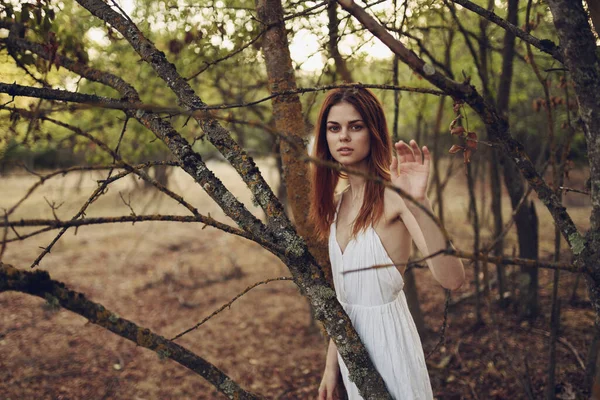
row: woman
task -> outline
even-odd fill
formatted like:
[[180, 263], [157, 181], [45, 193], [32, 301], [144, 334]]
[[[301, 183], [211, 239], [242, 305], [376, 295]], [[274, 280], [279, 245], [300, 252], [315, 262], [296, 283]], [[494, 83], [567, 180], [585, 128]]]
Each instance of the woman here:
[[[433, 395], [425, 362], [421, 343], [404, 295], [402, 274], [409, 257], [413, 239], [422, 254], [426, 255], [445, 248], [445, 240], [434, 222], [414, 203], [406, 201], [393, 190], [354, 174], [347, 176], [349, 185], [341, 194], [333, 195], [341, 174], [324, 166], [314, 165], [312, 183], [311, 218], [319, 235], [329, 238], [329, 251], [336, 294], [349, 317], [392, 396], [397, 400], [432, 399]], [[387, 180], [413, 197], [424, 207], [431, 211], [431, 206], [426, 194], [431, 156], [426, 146], [420, 149], [414, 139], [408, 144], [401, 141], [394, 144], [397, 157], [392, 156], [392, 144], [381, 104], [370, 90], [360, 88], [330, 90], [323, 104], [317, 121], [314, 156], [322, 160], [334, 161], [345, 167]], [[319, 390], [319, 400], [337, 399], [338, 377], [340, 372], [350, 400], [362, 398], [355, 384], [350, 380], [347, 368], [338, 353], [335, 343], [330, 339], [324, 374]], [[457, 289], [464, 280], [463, 264], [454, 257], [440, 255], [426, 261], [434, 277], [444, 288]], [[342, 272], [383, 264], [396, 264], [400, 267], [370, 269], [344, 274]]]

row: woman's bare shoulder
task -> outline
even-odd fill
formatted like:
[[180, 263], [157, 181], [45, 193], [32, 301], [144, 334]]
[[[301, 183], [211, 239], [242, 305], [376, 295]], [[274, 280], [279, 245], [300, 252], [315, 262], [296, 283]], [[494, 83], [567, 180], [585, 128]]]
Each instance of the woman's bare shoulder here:
[[397, 218], [401, 218], [403, 213], [406, 209], [406, 205], [405, 201], [397, 192], [390, 188], [386, 187], [384, 193], [384, 212], [387, 219], [391, 221]]

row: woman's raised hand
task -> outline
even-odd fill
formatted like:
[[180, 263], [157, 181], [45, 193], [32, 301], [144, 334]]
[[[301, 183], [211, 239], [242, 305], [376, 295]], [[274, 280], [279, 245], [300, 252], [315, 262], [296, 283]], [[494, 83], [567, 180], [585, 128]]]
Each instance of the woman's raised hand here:
[[409, 145], [403, 141], [399, 141], [394, 145], [397, 155], [393, 157], [392, 163], [390, 167], [392, 184], [405, 192], [420, 201], [426, 198], [431, 159], [430, 153], [427, 147], [423, 146], [422, 151], [419, 147], [415, 140], [411, 140]]

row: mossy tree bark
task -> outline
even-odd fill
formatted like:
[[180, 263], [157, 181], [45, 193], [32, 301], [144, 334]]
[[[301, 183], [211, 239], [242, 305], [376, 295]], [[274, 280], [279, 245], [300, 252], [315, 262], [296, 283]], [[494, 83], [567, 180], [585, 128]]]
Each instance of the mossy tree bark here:
[[[591, 302], [596, 312], [596, 330], [600, 330], [600, 111], [600, 59], [598, 55], [594, 36], [581, 0], [550, 0], [548, 1], [558, 35], [566, 66], [573, 81], [581, 118], [583, 122], [589, 160], [591, 189], [592, 211], [590, 219], [590, 228], [585, 236], [584, 240], [580, 240], [576, 248], [571, 246], [575, 256], [576, 262], [587, 267], [586, 280]], [[593, 393], [600, 393], [600, 368], [595, 370], [595, 377], [593, 385]], [[595, 367], [596, 362], [591, 362], [587, 364]], [[593, 356], [598, 357], [597, 353]]]

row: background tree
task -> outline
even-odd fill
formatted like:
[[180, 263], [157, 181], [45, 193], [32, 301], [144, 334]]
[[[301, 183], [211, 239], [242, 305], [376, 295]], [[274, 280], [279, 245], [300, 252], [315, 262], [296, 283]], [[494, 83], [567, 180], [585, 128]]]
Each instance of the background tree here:
[[[4, 2], [1, 18], [3, 61], [16, 76], [0, 83], [2, 94], [3, 164], [13, 166], [15, 160], [29, 160], [28, 168], [39, 168], [48, 149], [70, 153], [72, 168], [104, 168], [110, 171], [72, 219], [22, 220], [12, 218], [20, 203], [7, 206], [2, 253], [9, 242], [25, 238], [18, 230], [31, 226], [62, 230], [32, 264], [37, 267], [68, 228], [95, 223], [154, 220], [200, 222], [257, 242], [288, 266], [295, 280], [347, 360], [363, 392], [376, 399], [387, 394], [323, 275], [322, 270], [296, 231], [310, 240], [299, 216], [306, 210], [294, 190], [304, 186], [287, 187], [296, 227], [292, 225], [251, 157], [270, 153], [275, 136], [280, 142], [283, 155], [303, 150], [299, 138], [308, 130], [302, 126], [315, 117], [318, 87], [353, 72], [348, 79], [371, 83], [379, 92], [399, 138], [410, 139], [414, 134], [433, 137], [435, 149], [448, 149], [454, 143], [465, 158], [477, 144], [468, 167], [451, 167], [463, 159], [437, 157], [433, 184], [439, 216], [444, 220], [458, 208], [450, 201], [454, 171], [469, 170], [474, 234], [462, 248], [469, 248], [479, 235], [487, 237], [470, 252], [448, 248], [446, 252], [479, 263], [497, 263], [499, 299], [507, 298], [501, 265], [524, 267], [528, 277], [515, 293], [524, 315], [533, 316], [538, 310], [535, 284], [540, 266], [584, 273], [596, 315], [600, 309], [597, 298], [597, 153], [596, 109], [597, 61], [590, 38], [591, 31], [579, 2], [552, 5], [557, 31], [544, 10], [533, 4], [534, 25], [516, 28], [526, 10], [518, 11], [517, 1], [497, 10], [494, 3], [411, 1], [381, 5], [373, 1], [361, 8], [351, 1], [339, 1], [345, 12], [332, 2], [259, 3], [257, 9], [247, 1], [195, 2], [138, 2], [129, 17], [115, 3], [81, 0], [78, 4], [41, 2], [21, 5]], [[15, 290], [41, 296], [200, 373], [227, 396], [253, 396], [207, 361], [83, 298], [43, 273], [31, 273], [2, 264], [0, 291]], [[558, 154], [566, 155], [570, 146], [543, 148], [547, 130], [566, 119], [575, 106], [572, 96], [577, 96], [583, 131], [568, 120], [565, 131], [555, 130], [554, 143], [572, 144], [571, 158], [585, 162], [584, 155], [590, 160], [591, 226], [587, 234], [581, 234], [557, 196], [561, 173], [554, 174], [552, 187], [544, 181], [541, 166]], [[130, 201], [131, 215], [95, 220], [86, 217], [86, 211], [117, 179], [132, 173], [182, 204], [189, 215], [136, 215]], [[502, 244], [513, 220], [517, 221], [517, 241], [538, 239], [538, 231], [528, 237], [518, 226], [531, 228], [533, 211], [527, 184], [544, 203], [571, 253], [559, 259], [559, 246], [555, 246], [553, 263], [538, 259], [537, 254], [523, 258], [503, 257]], [[214, 199], [237, 228], [201, 213], [156, 172], [146, 173], [147, 168], [170, 168], [180, 166]], [[258, 218], [208, 169], [207, 158], [223, 158], [235, 168], [261, 210]], [[320, 40], [316, 52], [332, 58], [313, 73], [299, 70], [300, 63], [288, 60], [285, 25], [292, 50], [301, 33]], [[532, 69], [533, 62], [552, 73], [558, 62], [565, 64], [575, 85], [571, 88], [567, 80], [544, 92]], [[497, 164], [494, 153], [504, 160], [505, 182], [513, 207], [509, 222], [502, 219]], [[285, 177], [303, 176], [305, 155], [283, 161]], [[493, 214], [485, 212], [489, 197], [482, 195], [475, 210], [476, 189], [485, 194], [485, 170], [491, 170]], [[456, 126], [477, 136], [441, 134], [455, 112], [463, 116]], [[384, 59], [372, 57], [373, 33], [394, 52]], [[591, 346], [588, 376], [594, 375], [595, 346]], [[519, 379], [525, 393], [534, 393], [529, 379]], [[523, 40], [536, 48], [535, 60], [524, 49]], [[552, 308], [556, 327], [558, 298], [554, 296]], [[550, 38], [542, 42], [527, 32], [535, 25], [535, 35]], [[548, 397], [553, 391], [553, 377], [548, 377]], [[268, 69], [254, 64], [263, 56]], [[508, 92], [512, 81], [520, 90]], [[550, 109], [556, 119], [547, 124]], [[53, 160], [47, 166], [66, 167]], [[58, 205], [48, 202], [55, 216]], [[529, 215], [520, 225], [520, 212]], [[439, 365], [448, 365], [450, 359], [442, 358]], [[278, 62], [276, 50], [287, 60]], [[550, 344], [560, 340], [554, 332]], [[558, 6], [568, 11], [556, 14]], [[497, 15], [507, 15], [508, 24]], [[310, 92], [299, 98], [295, 92]], [[92, 166], [77, 166], [84, 160]], [[551, 42], [561, 40], [560, 49]], [[559, 289], [557, 273], [554, 288]]]

